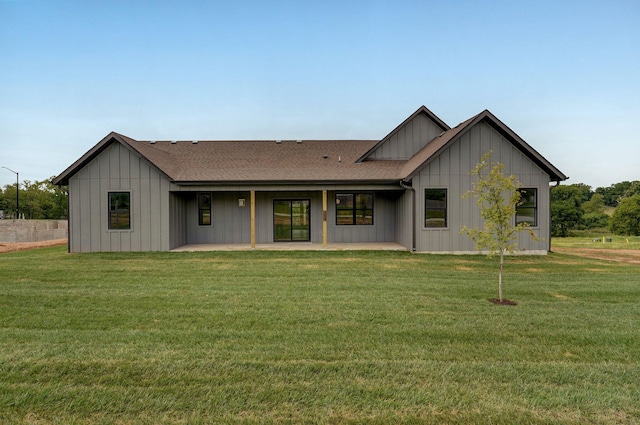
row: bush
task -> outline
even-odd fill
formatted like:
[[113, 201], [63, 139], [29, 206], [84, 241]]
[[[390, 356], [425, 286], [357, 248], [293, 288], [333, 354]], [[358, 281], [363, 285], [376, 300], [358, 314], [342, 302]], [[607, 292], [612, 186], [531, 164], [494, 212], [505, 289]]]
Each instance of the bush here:
[[588, 213], [583, 215], [583, 223], [585, 229], [604, 228], [608, 228], [610, 218], [607, 214], [603, 213]]
[[552, 201], [550, 206], [551, 214], [551, 236], [565, 237], [569, 235], [570, 230], [576, 228], [582, 221], [583, 213], [578, 203], [575, 199], [566, 199], [554, 200], [553, 196], [555, 189], [552, 192]]
[[610, 219], [609, 226], [610, 230], [615, 234], [620, 235], [636, 236], [640, 235], [640, 195], [635, 195], [621, 200]]

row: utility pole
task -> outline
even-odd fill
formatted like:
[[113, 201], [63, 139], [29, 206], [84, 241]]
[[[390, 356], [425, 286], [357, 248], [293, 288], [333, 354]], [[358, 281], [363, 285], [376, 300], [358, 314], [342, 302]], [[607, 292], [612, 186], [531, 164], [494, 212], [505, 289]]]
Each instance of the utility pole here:
[[16, 174], [16, 219], [19, 219], [19, 173], [8, 168], [8, 167], [3, 166], [0, 168], [4, 168]]

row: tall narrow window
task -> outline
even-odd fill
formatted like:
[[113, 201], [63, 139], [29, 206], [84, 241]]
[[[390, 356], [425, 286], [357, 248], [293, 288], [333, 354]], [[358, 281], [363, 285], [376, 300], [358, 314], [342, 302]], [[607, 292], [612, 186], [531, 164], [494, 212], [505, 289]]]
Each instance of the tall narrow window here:
[[443, 228], [447, 227], [447, 189], [425, 189], [425, 227], [432, 228]]
[[373, 225], [373, 193], [336, 193], [336, 225]]
[[523, 188], [518, 190], [520, 193], [520, 200], [516, 208], [516, 224], [522, 223], [526, 223], [530, 226], [534, 227], [537, 226], [537, 189], [533, 188]]
[[211, 225], [212, 205], [212, 197], [211, 193], [198, 193], [198, 225]]
[[131, 228], [130, 217], [130, 196], [131, 196], [130, 192], [108, 192], [108, 214], [109, 218], [108, 223], [108, 228], [115, 230], [125, 230]]

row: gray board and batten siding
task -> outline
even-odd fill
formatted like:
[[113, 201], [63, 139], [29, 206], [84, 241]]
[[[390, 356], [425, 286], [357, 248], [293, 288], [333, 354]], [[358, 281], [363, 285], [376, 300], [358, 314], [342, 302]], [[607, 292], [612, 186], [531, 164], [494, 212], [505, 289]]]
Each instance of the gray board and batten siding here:
[[398, 198], [396, 201], [395, 209], [396, 213], [396, 231], [395, 242], [405, 247], [410, 251], [415, 250], [415, 230], [417, 217], [416, 198], [415, 189], [407, 187]]
[[[510, 142], [491, 126], [484, 122], [479, 122], [471, 128], [434, 158], [413, 177], [413, 187], [416, 191], [416, 216], [421, 218], [416, 224], [416, 252], [472, 252], [476, 250], [474, 242], [468, 237], [460, 233], [462, 226], [481, 228], [481, 220], [478, 206], [473, 198], [462, 198], [463, 194], [471, 190], [474, 179], [469, 173], [487, 152], [492, 151], [492, 160], [505, 164], [504, 173], [516, 175], [523, 188], [537, 188], [538, 224], [531, 229], [542, 239], [536, 241], [531, 238], [528, 232], [519, 232], [518, 245], [529, 251], [542, 253], [548, 251], [549, 245], [548, 229], [550, 225], [548, 211], [550, 199], [550, 176], [534, 163]], [[426, 228], [424, 222], [425, 192], [427, 188], [448, 190], [447, 207], [449, 225], [445, 228]]]
[[[69, 237], [69, 248], [71, 252], [165, 251], [170, 249], [169, 202], [171, 185], [167, 178], [140, 156], [119, 143], [112, 143], [91, 161], [69, 178], [69, 218], [70, 222]], [[131, 228], [124, 230], [108, 230], [108, 192], [131, 192]]]
[[[249, 244], [251, 239], [250, 228], [250, 209], [248, 204], [251, 192], [245, 191], [217, 191], [207, 188], [207, 190], [200, 190], [196, 192], [172, 192], [171, 196], [180, 200], [182, 208], [180, 214], [181, 218], [177, 222], [178, 227], [172, 231], [177, 235], [184, 234], [186, 239], [181, 243], [172, 245], [172, 249], [185, 244]], [[211, 225], [199, 225], [198, 220], [198, 205], [196, 196], [197, 192], [212, 192]], [[245, 206], [240, 208], [238, 200], [245, 199]], [[185, 227], [181, 226], [183, 222]]]
[[[373, 192], [374, 197], [373, 204], [373, 225], [336, 225], [336, 212], [335, 199], [336, 191], [329, 191], [328, 199], [329, 203], [328, 212], [328, 239], [330, 243], [355, 243], [378, 242], [397, 242], [397, 235], [396, 202], [402, 192], [394, 191], [383, 191]], [[409, 249], [411, 246], [404, 246]]]
[[450, 128], [441, 122], [427, 110], [422, 108], [414, 114], [371, 149], [366, 155], [366, 160], [405, 160], [411, 158], [429, 142]]

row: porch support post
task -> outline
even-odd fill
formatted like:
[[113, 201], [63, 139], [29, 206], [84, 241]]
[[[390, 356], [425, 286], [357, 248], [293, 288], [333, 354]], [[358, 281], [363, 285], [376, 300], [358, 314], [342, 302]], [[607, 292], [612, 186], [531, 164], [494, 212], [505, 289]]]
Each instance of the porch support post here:
[[322, 233], [322, 246], [325, 247], [327, 246], [327, 190], [323, 190], [322, 192], [323, 212]]
[[254, 249], [256, 248], [256, 217], [255, 210], [256, 212], [255, 204], [256, 198], [255, 194], [255, 190], [250, 190], [250, 224], [251, 244], [251, 248]]

